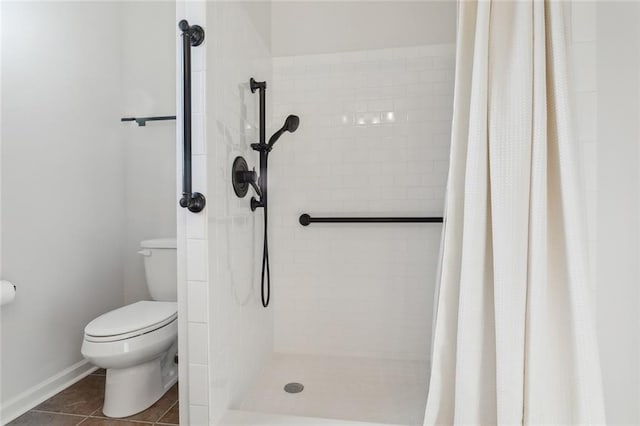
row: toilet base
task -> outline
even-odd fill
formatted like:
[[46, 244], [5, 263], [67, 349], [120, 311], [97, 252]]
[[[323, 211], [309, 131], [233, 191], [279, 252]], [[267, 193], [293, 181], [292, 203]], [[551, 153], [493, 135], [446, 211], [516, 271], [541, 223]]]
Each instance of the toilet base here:
[[173, 360], [175, 354], [170, 351], [162, 357], [131, 367], [119, 369], [107, 369], [106, 374], [105, 394], [103, 412], [105, 416], [117, 418], [127, 417], [143, 411], [152, 405], [164, 395], [178, 380], [177, 367]]

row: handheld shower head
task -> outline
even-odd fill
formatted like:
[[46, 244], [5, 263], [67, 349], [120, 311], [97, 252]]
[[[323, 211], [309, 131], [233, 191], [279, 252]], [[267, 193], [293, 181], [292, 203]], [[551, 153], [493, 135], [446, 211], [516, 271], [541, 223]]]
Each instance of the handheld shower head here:
[[290, 115], [286, 118], [284, 126], [288, 132], [292, 132], [292, 133], [296, 131], [299, 125], [300, 120], [298, 116], [294, 115]]
[[270, 151], [276, 142], [284, 132], [290, 132], [292, 133], [296, 131], [299, 126], [300, 120], [298, 116], [294, 115], [289, 115], [286, 119], [284, 125], [277, 132], [273, 134], [269, 140], [268, 145], [268, 151]]

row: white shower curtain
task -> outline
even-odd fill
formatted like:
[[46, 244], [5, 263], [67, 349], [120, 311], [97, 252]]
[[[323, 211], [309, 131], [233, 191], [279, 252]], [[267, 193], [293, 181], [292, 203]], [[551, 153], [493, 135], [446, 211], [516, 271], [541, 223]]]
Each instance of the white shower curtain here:
[[461, 1], [459, 5], [457, 62], [452, 145], [440, 281], [436, 305], [430, 386], [424, 425], [546, 425], [603, 424], [605, 420], [590, 284], [586, 271], [586, 252], [572, 142], [565, 30], [562, 3], [540, 1]]

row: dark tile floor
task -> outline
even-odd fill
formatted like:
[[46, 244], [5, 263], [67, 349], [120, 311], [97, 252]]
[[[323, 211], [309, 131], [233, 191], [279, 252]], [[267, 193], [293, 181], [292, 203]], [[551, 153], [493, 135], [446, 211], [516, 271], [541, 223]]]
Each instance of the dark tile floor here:
[[98, 370], [47, 400], [30, 411], [10, 422], [7, 426], [112, 426], [179, 425], [178, 385], [173, 386], [160, 400], [143, 412], [123, 419], [116, 419], [106, 418], [102, 412], [102, 407], [104, 395], [105, 370]]

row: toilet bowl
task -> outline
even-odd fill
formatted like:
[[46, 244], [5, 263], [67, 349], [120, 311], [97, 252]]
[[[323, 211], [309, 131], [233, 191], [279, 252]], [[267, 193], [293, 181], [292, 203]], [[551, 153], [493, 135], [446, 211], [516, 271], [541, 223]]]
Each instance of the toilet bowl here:
[[176, 360], [177, 348], [177, 321], [175, 239], [158, 239], [142, 241], [140, 254], [144, 256], [147, 282], [153, 301], [141, 301], [108, 312], [91, 321], [86, 327], [81, 351], [83, 356], [94, 365], [106, 369], [105, 399], [103, 409], [104, 415], [111, 417], [126, 417], [142, 411], [149, 407], [176, 383], [178, 375]]

